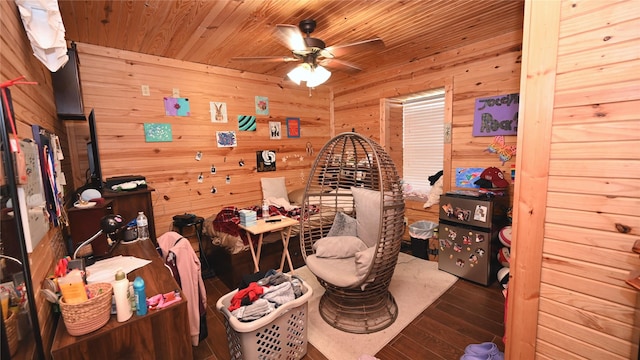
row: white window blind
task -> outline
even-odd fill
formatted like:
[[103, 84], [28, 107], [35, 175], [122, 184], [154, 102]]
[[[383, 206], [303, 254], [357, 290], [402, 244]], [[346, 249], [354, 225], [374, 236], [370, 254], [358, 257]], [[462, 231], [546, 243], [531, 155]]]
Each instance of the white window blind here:
[[444, 143], [444, 89], [436, 89], [420, 97], [403, 102], [403, 180], [406, 192], [418, 194], [427, 194], [431, 188], [428, 177], [443, 169]]

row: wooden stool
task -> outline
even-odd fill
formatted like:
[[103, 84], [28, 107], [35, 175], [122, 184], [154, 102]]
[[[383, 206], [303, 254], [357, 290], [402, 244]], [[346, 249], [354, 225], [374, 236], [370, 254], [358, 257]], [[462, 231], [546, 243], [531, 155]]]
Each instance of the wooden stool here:
[[186, 223], [174, 221], [173, 224], [174, 228], [177, 228], [178, 232], [183, 236], [183, 229], [189, 227], [194, 227], [196, 236], [198, 241], [198, 252], [200, 259], [201, 263], [203, 266], [202, 275], [203, 279], [209, 278], [214, 276], [215, 274], [212, 268], [209, 263], [205, 253], [203, 252], [202, 235], [204, 219], [203, 217], [196, 216], [191, 221]]

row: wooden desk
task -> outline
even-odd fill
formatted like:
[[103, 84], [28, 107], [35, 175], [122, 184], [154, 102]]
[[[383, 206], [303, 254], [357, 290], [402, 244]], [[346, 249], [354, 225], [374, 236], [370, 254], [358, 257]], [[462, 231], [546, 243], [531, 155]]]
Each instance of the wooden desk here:
[[[112, 315], [108, 323], [98, 330], [88, 334], [75, 337], [68, 334], [61, 317], [58, 323], [50, 353], [54, 359], [85, 359], [89, 360], [112, 359], [192, 359], [192, 349], [187, 310], [187, 300], [181, 301], [164, 309], [149, 311], [145, 316], [138, 316], [134, 313], [130, 319], [121, 323], [116, 321], [116, 316]], [[118, 244], [112, 254], [117, 255], [127, 255], [152, 260], [151, 263], [128, 274], [128, 280], [133, 281], [136, 276], [141, 276], [145, 282], [147, 297], [160, 293], [166, 293], [179, 288], [151, 241], [139, 241], [131, 244]]]
[[[249, 245], [254, 264], [254, 271], [259, 272], [259, 263], [264, 233], [275, 231], [280, 231], [281, 237], [283, 244], [283, 251], [279, 271], [283, 271], [285, 258], [287, 259], [290, 270], [292, 274], [294, 270], [288, 249], [289, 240], [290, 240], [291, 227], [299, 223], [299, 221], [285, 216], [272, 216], [269, 220], [280, 219], [280, 221], [274, 222], [267, 222], [263, 219], [257, 220], [257, 225], [246, 227], [240, 224], [239, 227], [255, 235], [259, 235], [259, 238], [256, 251], [254, 250], [252, 242]], [[287, 230], [285, 235], [284, 229]]]

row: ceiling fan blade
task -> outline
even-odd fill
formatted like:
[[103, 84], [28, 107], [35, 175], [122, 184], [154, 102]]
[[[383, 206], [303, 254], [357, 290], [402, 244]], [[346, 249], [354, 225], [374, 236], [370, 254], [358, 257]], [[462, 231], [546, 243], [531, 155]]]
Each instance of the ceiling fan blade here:
[[[370, 39], [342, 45], [336, 45], [327, 47], [324, 51], [326, 51], [333, 55], [333, 57], [340, 57], [346, 54], [354, 52], [368, 51], [378, 49], [384, 48], [384, 42], [379, 38], [373, 38], [375, 39]], [[325, 57], [331, 57], [330, 55]]]
[[277, 24], [274, 32], [277, 38], [289, 49], [293, 51], [306, 51], [307, 47], [302, 33], [297, 26], [285, 24]]
[[319, 61], [318, 64], [332, 69], [341, 70], [350, 73], [356, 73], [362, 70], [359, 66], [353, 63], [342, 60], [326, 58]]
[[270, 62], [288, 62], [299, 61], [299, 59], [294, 57], [284, 56], [256, 56], [254, 57], [234, 57], [230, 59], [233, 61], [249, 61]]

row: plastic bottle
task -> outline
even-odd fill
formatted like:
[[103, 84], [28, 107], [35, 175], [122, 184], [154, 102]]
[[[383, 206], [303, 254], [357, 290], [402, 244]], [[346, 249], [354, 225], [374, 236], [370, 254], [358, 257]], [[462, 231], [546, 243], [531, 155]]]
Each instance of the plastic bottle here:
[[144, 280], [138, 276], [133, 282], [134, 293], [136, 302], [136, 313], [138, 316], [145, 315], [147, 312], [145, 285]]
[[269, 211], [269, 206], [268, 206], [266, 201], [264, 201], [262, 207], [262, 218], [266, 220], [267, 218], [268, 220], [270, 216]]
[[125, 274], [122, 270], [118, 270], [115, 275], [115, 280], [112, 284], [113, 288], [116, 306], [117, 322], [123, 322], [127, 320], [131, 317], [133, 313], [129, 299], [129, 282]]
[[142, 211], [139, 211], [136, 220], [137, 232], [138, 236], [138, 240], [149, 240], [149, 235], [148, 220], [147, 218]]

